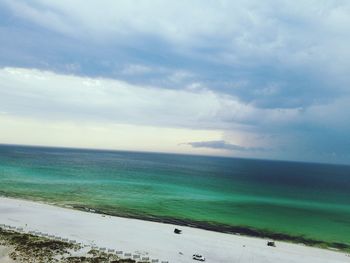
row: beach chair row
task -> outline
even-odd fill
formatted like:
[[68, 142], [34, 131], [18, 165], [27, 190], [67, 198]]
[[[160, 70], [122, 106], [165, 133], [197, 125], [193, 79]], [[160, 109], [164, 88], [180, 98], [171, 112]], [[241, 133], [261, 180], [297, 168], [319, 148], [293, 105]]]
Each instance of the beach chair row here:
[[91, 248], [94, 250], [99, 250], [100, 252], [104, 252], [116, 254], [116, 255], [125, 259], [129, 259], [128, 258], [132, 259], [136, 261], [144, 262], [159, 263], [170, 263], [167, 261], [161, 261], [158, 259], [152, 259], [149, 257], [144, 257], [140, 255], [129, 253], [124, 253], [124, 252], [120, 250], [110, 249], [103, 247], [92, 246]]
[[[167, 261], [161, 261], [158, 259], [151, 259], [148, 257], [144, 257], [140, 255], [129, 253], [124, 253], [123, 251], [102, 247], [92, 246], [91, 249], [101, 251], [99, 252], [104, 252], [116, 254], [117, 256], [122, 257], [125, 259], [129, 258], [138, 261], [156, 263], [170, 263]], [[27, 233], [33, 235], [47, 238], [79, 245], [83, 246], [85, 245], [81, 243], [76, 240], [73, 240], [55, 235], [50, 234], [38, 231], [29, 231], [25, 233]], [[0, 224], [0, 227], [5, 229], [12, 230], [20, 232], [25, 232], [23, 228], [21, 227], [16, 227], [4, 224]]]

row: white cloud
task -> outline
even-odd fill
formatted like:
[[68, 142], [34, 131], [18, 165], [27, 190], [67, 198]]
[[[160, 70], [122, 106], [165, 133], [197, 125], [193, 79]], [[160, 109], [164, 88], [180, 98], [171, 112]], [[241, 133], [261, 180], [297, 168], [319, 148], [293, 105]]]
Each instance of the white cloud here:
[[10, 68], [0, 69], [0, 80], [2, 84], [0, 88], [0, 100], [3, 110], [15, 115], [49, 119], [89, 120], [104, 121], [115, 123], [142, 124], [173, 127], [204, 128], [214, 129], [231, 127], [233, 121], [239, 122], [244, 120], [246, 114], [253, 110], [251, 106], [243, 104], [233, 97], [221, 95], [208, 90], [171, 90], [145, 86], [136, 86], [121, 81], [108, 79], [80, 77], [71, 75], [64, 75], [51, 72], [32, 69]]
[[246, 129], [266, 125], [277, 124], [282, 125], [297, 121], [300, 116], [305, 113], [298, 108], [284, 109], [260, 109], [249, 104], [245, 104], [235, 97], [217, 93], [208, 89], [198, 88], [175, 90], [165, 89], [148, 86], [134, 85], [121, 81], [109, 79], [81, 77], [72, 75], [66, 75], [33, 69], [13, 68], [2, 68], [0, 72], [0, 80], [2, 84], [0, 88], [0, 98], [1, 110], [13, 115], [26, 116], [45, 119], [84, 120], [106, 121], [112, 123], [138, 124], [169, 127], [185, 127], [195, 129], [221, 129], [225, 130], [235, 128]]
[[[334, 130], [350, 130], [344, 111], [349, 103], [349, 99], [345, 98], [326, 104], [308, 108], [272, 109], [262, 109], [243, 103], [237, 98], [204, 89], [172, 90], [148, 86], [134, 85], [121, 81], [109, 79], [81, 77], [31, 69], [15, 68], [2, 68], [0, 72], [0, 111], [7, 114], [0, 114], [0, 141], [15, 143], [31, 143], [40, 144], [41, 139], [45, 145], [56, 145], [84, 147], [105, 148], [109, 145], [117, 149], [151, 150], [184, 152], [203, 153], [207, 150], [201, 148], [193, 149], [180, 143], [200, 141], [226, 141], [244, 148], [267, 148], [272, 151], [277, 147], [292, 148], [298, 145], [301, 149], [309, 140], [309, 134], [302, 131], [304, 125], [322, 131], [330, 124]], [[258, 152], [253, 155], [279, 157], [267, 152]], [[250, 157], [251, 152], [240, 152], [240, 156]], [[225, 150], [216, 150], [209, 153], [225, 154]], [[157, 139], [163, 146], [155, 147]], [[90, 143], [87, 138], [97, 136]], [[76, 140], [81, 132], [81, 140]], [[121, 133], [112, 131], [117, 128]], [[44, 132], [36, 132], [37, 128]], [[113, 142], [117, 136], [119, 139]], [[126, 144], [121, 143], [125, 140]]]
[[2, 84], [0, 88], [0, 97], [1, 111], [8, 114], [29, 115], [29, 116], [71, 119], [86, 119], [107, 120], [111, 122], [120, 122], [137, 124], [142, 123], [150, 125], [193, 128], [202, 127], [213, 129], [221, 128], [222, 129], [231, 128], [236, 124], [248, 124], [256, 126], [273, 124], [278, 125], [288, 125], [297, 122], [314, 120], [313, 123], [337, 121], [333, 116], [339, 114], [348, 105], [348, 98], [344, 97], [327, 104], [314, 105], [308, 108], [282, 108], [264, 109], [258, 108], [251, 104], [244, 103], [235, 97], [215, 92], [205, 88], [191, 88], [178, 90], [166, 89], [151, 86], [133, 85], [126, 82], [112, 79], [83, 77], [71, 75], [67, 75], [34, 69], [14, 68], [2, 68], [0, 72], [0, 80]]

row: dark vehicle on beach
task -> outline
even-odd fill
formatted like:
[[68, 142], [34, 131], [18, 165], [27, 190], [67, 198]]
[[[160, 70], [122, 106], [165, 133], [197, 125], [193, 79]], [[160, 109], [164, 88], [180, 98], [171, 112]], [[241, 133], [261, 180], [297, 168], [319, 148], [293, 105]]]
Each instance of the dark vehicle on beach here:
[[205, 261], [205, 257], [203, 257], [203, 256], [198, 254], [194, 254], [192, 258], [194, 259], [192, 260], [203, 261], [201, 262]]
[[183, 231], [177, 228], [175, 228], [174, 231], [175, 234], [181, 234], [182, 232]]
[[276, 247], [275, 242], [273, 241], [268, 241], [267, 243], [267, 247], [268, 246]]

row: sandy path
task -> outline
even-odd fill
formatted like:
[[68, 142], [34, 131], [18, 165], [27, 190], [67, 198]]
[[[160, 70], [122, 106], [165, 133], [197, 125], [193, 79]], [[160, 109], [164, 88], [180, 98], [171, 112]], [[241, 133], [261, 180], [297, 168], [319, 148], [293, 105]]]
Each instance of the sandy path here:
[[0, 244], [0, 263], [15, 263], [18, 262], [13, 260], [9, 258], [10, 249], [8, 247], [2, 246]]

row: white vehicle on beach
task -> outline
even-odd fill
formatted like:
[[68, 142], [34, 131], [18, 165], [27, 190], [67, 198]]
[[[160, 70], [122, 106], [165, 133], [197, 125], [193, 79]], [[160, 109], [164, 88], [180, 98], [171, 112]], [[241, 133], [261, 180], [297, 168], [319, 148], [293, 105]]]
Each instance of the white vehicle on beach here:
[[198, 254], [194, 254], [192, 258], [193, 258], [193, 260], [201, 261], [205, 261], [205, 257], [201, 256], [203, 255]]

